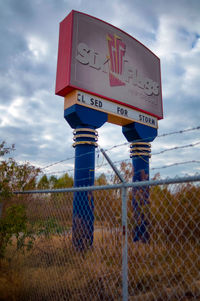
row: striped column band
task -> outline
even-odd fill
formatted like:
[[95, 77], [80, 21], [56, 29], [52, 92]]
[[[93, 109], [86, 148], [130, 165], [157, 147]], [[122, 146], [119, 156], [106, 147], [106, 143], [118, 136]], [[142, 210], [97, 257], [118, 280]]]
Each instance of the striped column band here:
[[74, 136], [73, 140], [76, 141], [73, 143], [73, 147], [76, 147], [78, 145], [85, 144], [94, 145], [96, 147], [99, 145], [97, 144], [98, 138], [98, 132], [96, 130], [88, 128], [78, 128], [73, 131]]
[[147, 142], [135, 142], [130, 144], [130, 157], [143, 156], [151, 157], [151, 144]]

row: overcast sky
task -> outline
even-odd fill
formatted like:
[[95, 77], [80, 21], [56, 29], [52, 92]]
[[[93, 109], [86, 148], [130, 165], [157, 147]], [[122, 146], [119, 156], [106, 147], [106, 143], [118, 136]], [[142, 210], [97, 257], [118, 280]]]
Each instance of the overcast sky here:
[[[54, 162], [75, 156], [74, 155], [72, 130], [63, 117], [63, 98], [55, 95], [55, 83], [59, 26], [59, 22], [74, 9], [92, 15], [116, 26], [133, 36], [153, 51], [161, 59], [162, 88], [164, 112], [164, 119], [159, 122], [159, 136], [163, 134], [193, 128], [200, 126], [200, 29], [200, 0], [194, 0], [82, 0], [0, 0], [0, 134], [1, 140], [6, 140], [8, 144], [14, 143], [16, 150], [13, 157], [20, 162], [27, 161], [37, 166], [44, 167]], [[157, 137], [152, 144], [152, 151], [153, 155], [151, 160], [152, 176], [159, 171], [163, 177], [190, 174], [194, 174], [200, 171], [200, 163], [178, 163], [199, 160], [200, 140], [200, 130], [194, 130], [178, 134]], [[126, 142], [119, 126], [106, 123], [99, 131], [99, 145], [105, 149]], [[120, 161], [129, 157], [129, 144], [107, 151], [113, 161]], [[69, 171], [73, 174], [73, 160], [68, 160], [45, 169], [46, 172]], [[99, 168], [104, 163], [101, 155], [97, 160], [97, 172], [106, 171], [105, 167]], [[160, 154], [154, 154], [164, 150], [185, 145], [193, 145], [195, 146], [173, 150]], [[169, 164], [177, 164], [173, 167], [158, 169]]]

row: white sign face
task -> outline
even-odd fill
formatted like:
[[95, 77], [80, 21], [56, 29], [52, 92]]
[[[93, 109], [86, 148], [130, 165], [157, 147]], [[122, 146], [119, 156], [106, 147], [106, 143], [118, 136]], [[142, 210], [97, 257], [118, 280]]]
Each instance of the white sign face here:
[[[73, 104], [77, 104], [81, 105], [97, 110], [108, 113], [108, 122], [114, 123], [118, 123], [118, 120], [121, 119], [121, 124], [123, 125], [128, 124], [135, 121], [136, 122], [153, 127], [154, 128], [158, 128], [158, 121], [156, 117], [152, 117], [152, 116], [133, 109], [104, 99], [99, 97], [97, 97], [91, 94], [80, 91], [77, 91], [73, 98], [74, 100]], [[67, 96], [66, 98], [66, 104], [68, 101]], [[116, 118], [117, 122], [114, 122]], [[69, 104], [72, 105], [72, 103]]]

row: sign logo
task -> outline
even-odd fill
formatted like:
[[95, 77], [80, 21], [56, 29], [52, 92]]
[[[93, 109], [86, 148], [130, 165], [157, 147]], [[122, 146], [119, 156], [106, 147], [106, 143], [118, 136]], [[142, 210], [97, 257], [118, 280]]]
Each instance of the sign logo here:
[[149, 78], [143, 76], [141, 72], [133, 66], [130, 66], [128, 59], [125, 58], [126, 49], [126, 45], [118, 35], [107, 34], [106, 37], [108, 45], [108, 49], [109, 55], [103, 55], [97, 51], [88, 47], [88, 45], [82, 42], [77, 45], [77, 51], [76, 60], [83, 65], [88, 65], [88, 66], [97, 70], [100, 70], [105, 73], [109, 73], [109, 79], [111, 87], [120, 86], [124, 86], [128, 85], [132, 87], [136, 87], [143, 90], [147, 96], [158, 96], [160, 93], [160, 88], [158, 83]]
[[107, 38], [109, 54], [108, 58], [110, 63], [109, 73], [110, 85], [111, 86], [120, 86], [125, 85], [125, 81], [124, 83], [119, 77], [124, 73], [124, 59], [126, 48], [125, 42], [124, 44], [121, 39], [118, 35], [114, 34], [114, 36], [109, 34], [108, 34], [106, 38]]

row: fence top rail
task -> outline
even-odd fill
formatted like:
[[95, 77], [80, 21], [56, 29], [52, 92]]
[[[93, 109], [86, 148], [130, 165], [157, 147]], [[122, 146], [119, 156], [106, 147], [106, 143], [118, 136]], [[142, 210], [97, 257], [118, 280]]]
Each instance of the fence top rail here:
[[194, 175], [196, 176], [180, 177], [174, 178], [170, 178], [159, 180], [155, 180], [136, 182], [127, 182], [118, 184], [114, 184], [98, 186], [77, 187], [66, 188], [60, 189], [53, 189], [37, 190], [19, 191], [15, 191], [12, 193], [17, 194], [29, 194], [50, 193], [62, 193], [73, 192], [90, 191], [105, 190], [118, 189], [134, 187], [141, 187], [150, 186], [165, 185], [181, 183], [196, 182], [200, 182], [200, 175]]

